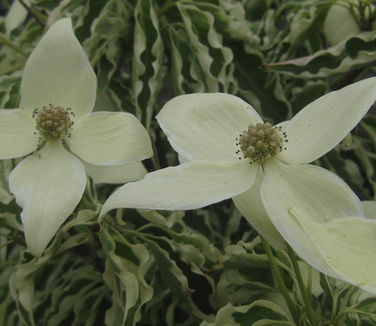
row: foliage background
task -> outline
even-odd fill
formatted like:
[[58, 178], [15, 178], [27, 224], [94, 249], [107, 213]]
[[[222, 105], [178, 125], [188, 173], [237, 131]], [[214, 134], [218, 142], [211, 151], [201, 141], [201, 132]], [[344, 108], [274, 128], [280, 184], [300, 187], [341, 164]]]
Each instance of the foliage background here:
[[[335, 1], [221, 0], [35, 0], [23, 1], [28, 11], [21, 6], [11, 9], [12, 1], [2, 0], [0, 9], [0, 108], [16, 108], [19, 102], [19, 86], [25, 61], [47, 27], [60, 17], [72, 17], [76, 35], [85, 49], [97, 74], [99, 83], [96, 110], [125, 111], [135, 114], [149, 131], [154, 144], [154, 157], [144, 163], [149, 171], [176, 164], [178, 160], [156, 122], [155, 115], [168, 100], [177, 95], [195, 92], [225, 92], [239, 96], [254, 106], [264, 119], [276, 123], [289, 119], [306, 105], [323, 94], [375, 74], [376, 46], [376, 30], [370, 17], [363, 17], [362, 31], [331, 47], [327, 44], [323, 27], [328, 8]], [[19, 216], [20, 210], [8, 188], [7, 178], [18, 160], [4, 160], [0, 165], [0, 325], [117, 325], [236, 326], [295, 325], [282, 296], [276, 286], [264, 250], [256, 233], [228, 200], [201, 210], [182, 212], [166, 212], [118, 210], [98, 223], [98, 209], [116, 186], [94, 184], [90, 179], [81, 203], [56, 236], [41, 259], [33, 258], [26, 249]], [[361, 290], [322, 275], [301, 261], [300, 266], [315, 315], [322, 325], [376, 325], [376, 299]], [[376, 118], [370, 113], [350, 136], [316, 163], [338, 174], [349, 184], [362, 200], [376, 199], [375, 159], [376, 133]], [[309, 325], [289, 256], [283, 251], [273, 251], [295, 304], [300, 312], [299, 325]]]

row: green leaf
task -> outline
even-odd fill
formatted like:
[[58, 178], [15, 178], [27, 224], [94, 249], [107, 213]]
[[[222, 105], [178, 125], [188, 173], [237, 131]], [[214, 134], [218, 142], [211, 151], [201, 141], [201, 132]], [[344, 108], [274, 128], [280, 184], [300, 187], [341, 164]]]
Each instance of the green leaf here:
[[13, 196], [10, 192], [9, 190], [8, 181], [9, 175], [12, 169], [12, 167], [11, 160], [2, 160], [4, 161], [0, 161], [0, 202], [6, 205], [7, 205], [12, 201], [14, 197]]
[[147, 129], [149, 129], [151, 122], [154, 117], [154, 107], [157, 97], [162, 86], [162, 82], [165, 73], [165, 69], [163, 65], [164, 55], [164, 47], [160, 33], [159, 21], [155, 10], [153, 0], [141, 0], [137, 2], [135, 10], [134, 50], [133, 54], [132, 75], [132, 82], [134, 102], [137, 117], [143, 121]]
[[[132, 11], [133, 8], [126, 2], [115, 0], [110, 0], [105, 5], [93, 22], [91, 26], [91, 36], [82, 43], [87, 50], [87, 52], [93, 66], [98, 66], [98, 71], [97, 75], [98, 81], [98, 89], [100, 93], [104, 92], [118, 67], [118, 62], [124, 59], [121, 58], [125, 50], [122, 46], [123, 42], [131, 37], [130, 31], [132, 27], [131, 22], [133, 12]], [[114, 108], [102, 107], [101, 109], [112, 109]]]
[[192, 4], [178, 3], [177, 6], [182, 19], [183, 24], [189, 44], [192, 48], [197, 65], [200, 70], [199, 72], [205, 84], [205, 90], [209, 92], [227, 92], [231, 93], [235, 90], [235, 86], [233, 78], [233, 72], [234, 68], [232, 64], [233, 56], [232, 50], [224, 45], [222, 36], [217, 32], [214, 26], [215, 21], [214, 17], [210, 12], [204, 11]]
[[301, 78], [324, 78], [335, 74], [347, 72], [351, 70], [365, 67], [376, 59], [376, 30], [369, 32], [365, 32], [355, 35], [349, 37], [335, 46], [326, 49], [320, 50], [313, 54], [307, 56], [280, 62], [270, 62], [264, 65], [268, 70], [285, 74]]
[[275, 124], [276, 123], [289, 119], [292, 115], [291, 105], [287, 100], [286, 96], [283, 91], [280, 79], [278, 76], [272, 76], [268, 77], [262, 69], [263, 60], [263, 56], [261, 52], [249, 49], [242, 44], [238, 43], [233, 45], [234, 53], [235, 77], [237, 78], [239, 89], [239, 94], [247, 101], [264, 117], [271, 118]]
[[0, 108], [9, 108], [13, 109], [18, 107], [19, 103], [19, 88], [21, 80], [20, 74], [18, 72], [9, 76], [5, 75], [0, 78]]
[[258, 300], [250, 304], [236, 307], [229, 304], [219, 310], [216, 316], [215, 322], [204, 322], [199, 325], [202, 326], [256, 326], [267, 325], [271, 326], [274, 325], [293, 326], [295, 323], [290, 322], [287, 316], [278, 306], [271, 302], [266, 300]]
[[116, 230], [107, 224], [103, 224], [100, 234], [100, 238], [104, 252], [107, 258], [104, 279], [113, 292], [112, 296], [113, 300], [113, 305], [107, 313], [106, 320], [107, 324], [111, 325], [116, 320], [121, 321], [121, 324], [128, 326], [136, 324], [141, 318], [141, 307], [153, 297], [153, 289], [145, 282], [145, 277], [150, 265], [150, 256], [144, 245], [140, 244], [132, 244]]

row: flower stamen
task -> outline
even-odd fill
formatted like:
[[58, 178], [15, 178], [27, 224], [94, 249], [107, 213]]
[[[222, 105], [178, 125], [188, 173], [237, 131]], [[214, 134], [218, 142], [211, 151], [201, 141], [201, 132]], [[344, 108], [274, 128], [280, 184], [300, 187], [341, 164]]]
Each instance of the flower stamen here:
[[75, 116], [74, 115], [70, 108], [64, 108], [50, 104], [49, 106], [45, 106], [40, 110], [36, 108], [33, 112], [33, 116], [36, 120], [36, 129], [39, 133], [42, 139], [46, 141], [54, 141], [62, 139], [66, 136], [70, 137], [70, 131], [73, 123], [71, 116]]
[[[236, 140], [236, 145], [240, 147], [240, 149], [236, 151], [236, 155], [242, 153], [244, 159], [246, 158], [250, 159], [251, 163], [259, 163], [261, 164], [272, 157], [276, 155], [284, 149], [284, 143], [287, 142], [287, 136], [285, 132], [283, 132], [281, 127], [274, 127], [269, 123], [258, 123], [255, 125], [250, 125]], [[240, 161], [242, 159], [239, 155]]]

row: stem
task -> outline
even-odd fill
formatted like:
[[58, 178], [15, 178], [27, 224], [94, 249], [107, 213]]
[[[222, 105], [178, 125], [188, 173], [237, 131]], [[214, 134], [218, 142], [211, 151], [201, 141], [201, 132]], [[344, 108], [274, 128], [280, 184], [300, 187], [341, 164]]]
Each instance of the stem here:
[[165, 4], [161, 9], [158, 14], [158, 16], [162, 16], [167, 11], [171, 8], [175, 6], [176, 6], [176, 2], [175, 2], [172, 0], [168, 1]]
[[297, 261], [297, 258], [295, 253], [293, 249], [287, 244], [287, 252], [291, 260], [295, 275], [297, 279], [300, 290], [307, 313], [308, 317], [308, 318], [312, 326], [316, 326], [317, 324], [312, 307], [310, 295], [308, 293], [303, 281]]
[[7, 246], [8, 245], [14, 242], [12, 241], [14, 240], [11, 240], [7, 241], [3, 243], [0, 244], [0, 249]]
[[284, 297], [291, 314], [296, 324], [299, 324], [299, 314], [295, 304], [293, 302], [290, 296], [287, 288], [284, 281], [281, 273], [278, 267], [274, 256], [273, 255], [272, 250], [269, 244], [264, 238], [260, 236], [263, 245], [269, 261], [271, 270], [279, 289]]
[[27, 57], [27, 54], [20, 49], [16, 46], [4, 35], [0, 34], [0, 44], [4, 44], [12, 48], [12, 49], [26, 57]]
[[89, 209], [95, 211], [97, 210], [98, 206], [90, 200], [85, 196], [83, 196], [82, 199], [82, 203], [84, 207], [84, 208]]
[[25, 0], [19, 0], [20, 3], [29, 13], [36, 21], [37, 22], [43, 27], [45, 27], [45, 23], [41, 20], [37, 13], [28, 6], [24, 1]]

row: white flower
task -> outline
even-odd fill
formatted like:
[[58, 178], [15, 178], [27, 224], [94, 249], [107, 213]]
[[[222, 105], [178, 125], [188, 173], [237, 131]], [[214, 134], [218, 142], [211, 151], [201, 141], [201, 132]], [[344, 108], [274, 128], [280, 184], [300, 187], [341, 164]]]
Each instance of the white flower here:
[[[292, 120], [281, 123], [273, 128], [268, 124], [264, 124], [254, 109], [244, 101], [234, 96], [223, 94], [193, 94], [176, 97], [164, 106], [157, 118], [172, 146], [178, 153], [183, 163], [175, 167], [169, 167], [149, 174], [141, 181], [124, 185], [108, 198], [102, 209], [102, 215], [114, 208], [124, 207], [145, 209], [178, 210], [195, 209], [232, 197], [235, 205], [257, 231], [277, 247], [284, 247], [284, 239], [295, 249], [300, 256], [320, 271], [339, 278], [345, 278], [331, 261], [327, 261], [316, 244], [318, 237], [310, 237], [310, 228], [304, 222], [326, 226], [327, 222], [337, 223], [336, 219], [348, 216], [357, 216], [359, 220], [364, 220], [364, 214], [360, 201], [347, 185], [336, 175], [320, 167], [307, 164], [322, 156], [339, 143], [356, 125], [376, 99], [376, 78], [370, 78], [328, 94], [314, 101], [298, 113]], [[350, 283], [362, 285], [363, 277], [359, 275], [352, 279], [346, 278]], [[376, 293], [376, 277], [373, 276], [372, 290]], [[347, 258], [352, 259], [349, 252]]]
[[29, 155], [18, 164], [9, 177], [10, 190], [15, 195], [17, 202], [23, 209], [21, 217], [29, 250], [34, 255], [40, 255], [65, 219], [70, 215], [80, 200], [85, 188], [86, 180], [85, 168], [80, 159], [94, 166], [95, 173], [102, 169], [107, 171], [107, 165], [141, 164], [140, 161], [152, 155], [151, 143], [147, 132], [133, 115], [126, 113], [96, 112], [91, 114], [95, 103], [97, 82], [95, 74], [80, 44], [74, 35], [70, 18], [64, 18], [53, 24], [37, 45], [26, 63], [21, 84], [21, 108], [12, 110], [4, 109], [0, 110], [0, 159], [9, 159]]

